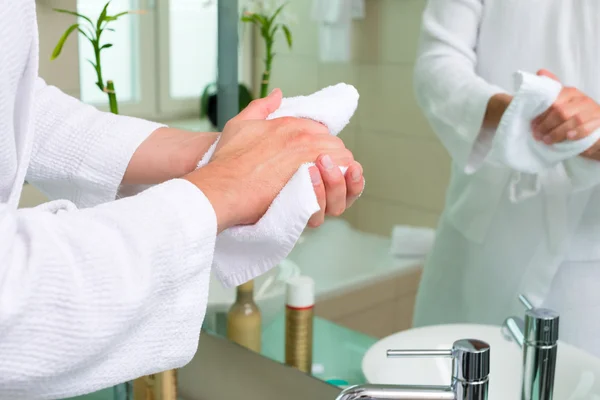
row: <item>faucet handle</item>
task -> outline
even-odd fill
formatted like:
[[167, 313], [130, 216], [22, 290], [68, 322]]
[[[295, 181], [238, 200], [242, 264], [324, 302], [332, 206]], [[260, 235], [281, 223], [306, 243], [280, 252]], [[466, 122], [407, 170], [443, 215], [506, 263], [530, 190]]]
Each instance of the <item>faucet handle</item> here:
[[527, 311], [535, 308], [533, 305], [525, 295], [521, 294], [518, 297], [519, 301], [524, 305]]
[[453, 379], [465, 382], [474, 382], [487, 380], [490, 370], [490, 346], [485, 342], [474, 339], [464, 339], [454, 342], [452, 349], [446, 350], [387, 350], [387, 358], [422, 357], [441, 357], [453, 359]]

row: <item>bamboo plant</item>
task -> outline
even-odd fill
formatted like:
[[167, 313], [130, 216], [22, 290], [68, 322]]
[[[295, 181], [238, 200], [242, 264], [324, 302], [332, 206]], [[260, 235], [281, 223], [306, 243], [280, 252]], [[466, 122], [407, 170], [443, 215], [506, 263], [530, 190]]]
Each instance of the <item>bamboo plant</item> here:
[[101, 37], [104, 31], [114, 31], [114, 29], [108, 27], [109, 24], [128, 14], [137, 13], [134, 11], [126, 11], [118, 13], [114, 15], [109, 15], [107, 10], [112, 0], [109, 0], [104, 6], [100, 15], [95, 23], [90, 17], [81, 14], [77, 12], [63, 9], [53, 9], [57, 12], [72, 15], [79, 18], [78, 22], [68, 27], [59, 40], [51, 56], [51, 60], [56, 59], [60, 55], [66, 41], [72, 33], [76, 31], [88, 40], [93, 47], [95, 60], [88, 60], [96, 72], [97, 79], [96, 86], [103, 92], [107, 94], [109, 103], [110, 111], [115, 114], [118, 114], [118, 105], [114, 82], [111, 80], [104, 81], [102, 70], [101, 56], [101, 52], [112, 47], [113, 43], [101, 43]]
[[271, 12], [267, 6], [261, 1], [259, 5], [255, 11], [245, 11], [240, 18], [244, 22], [254, 24], [259, 30], [261, 36], [265, 44], [265, 49], [264, 70], [262, 76], [260, 92], [260, 98], [267, 97], [270, 80], [273, 60], [276, 54], [273, 51], [276, 35], [281, 30], [285, 37], [288, 47], [292, 49], [292, 34], [288, 25], [284, 22], [277, 21], [286, 5], [285, 3], [281, 5]]

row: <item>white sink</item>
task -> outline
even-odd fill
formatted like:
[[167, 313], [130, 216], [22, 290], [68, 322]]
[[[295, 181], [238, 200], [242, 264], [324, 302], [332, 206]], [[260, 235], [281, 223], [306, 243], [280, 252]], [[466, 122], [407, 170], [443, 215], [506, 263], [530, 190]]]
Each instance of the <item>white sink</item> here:
[[[379, 384], [446, 385], [450, 383], [451, 369], [451, 359], [386, 359], [387, 349], [450, 349], [455, 340], [470, 338], [482, 340], [491, 345], [490, 387], [489, 400], [520, 400], [522, 361], [522, 353], [517, 344], [504, 338], [500, 326], [495, 326], [460, 324], [461, 325], [442, 325], [409, 330], [397, 333], [380, 340], [369, 349], [363, 358], [362, 369], [368, 382]], [[559, 342], [554, 396], [555, 400], [600, 400], [600, 360], [564, 343]]]

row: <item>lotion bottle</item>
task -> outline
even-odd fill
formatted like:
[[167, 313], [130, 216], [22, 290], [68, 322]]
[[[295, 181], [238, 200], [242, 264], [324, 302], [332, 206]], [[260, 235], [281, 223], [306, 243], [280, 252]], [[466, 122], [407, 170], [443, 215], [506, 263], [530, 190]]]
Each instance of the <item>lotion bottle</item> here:
[[227, 337], [234, 342], [247, 348], [255, 352], [260, 353], [261, 349], [261, 314], [259, 309], [253, 298], [254, 281], [252, 280], [237, 287], [236, 294], [236, 300], [228, 312], [227, 321]]

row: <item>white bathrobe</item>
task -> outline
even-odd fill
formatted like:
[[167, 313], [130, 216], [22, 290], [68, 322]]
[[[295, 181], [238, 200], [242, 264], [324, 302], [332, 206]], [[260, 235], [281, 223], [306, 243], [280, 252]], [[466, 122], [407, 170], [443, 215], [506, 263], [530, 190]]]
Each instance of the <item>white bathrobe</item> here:
[[[38, 78], [38, 42], [34, 0], [0, 0], [0, 223], [0, 399], [62, 398], [106, 387], [146, 374], [181, 366], [191, 359], [196, 349], [207, 300], [209, 277], [216, 235], [216, 217], [209, 202], [202, 192], [186, 181], [174, 180], [150, 189], [134, 197], [113, 201], [130, 158], [140, 143], [160, 125], [99, 112], [47, 85]], [[49, 197], [64, 199], [33, 209], [16, 210], [24, 180], [38, 187]]]
[[[424, 13], [422, 37], [415, 72], [415, 83], [418, 100], [433, 128], [453, 158], [452, 177], [434, 248], [426, 264], [418, 296], [414, 321], [417, 326], [443, 323], [468, 322], [499, 324], [509, 315], [523, 315], [523, 310], [516, 298], [519, 293], [527, 294], [536, 305], [556, 308], [561, 314], [561, 338], [600, 356], [600, 320], [597, 316], [600, 305], [600, 192], [593, 177], [586, 186], [567, 190], [546, 180], [537, 196], [514, 204], [509, 200], [508, 183], [515, 172], [487, 161], [472, 175], [467, 174], [470, 159], [485, 155], [493, 144], [480, 129], [488, 101], [494, 93], [513, 91], [513, 73], [518, 70], [534, 72], [544, 67], [557, 74], [566, 85], [574, 85], [600, 102], [600, 3], [596, 0], [430, 0]], [[559, 167], [568, 173], [574, 160], [568, 160]], [[600, 180], [600, 164], [591, 163], [590, 168], [598, 168], [598, 174], [590, 174]]]

